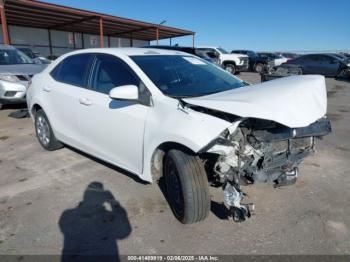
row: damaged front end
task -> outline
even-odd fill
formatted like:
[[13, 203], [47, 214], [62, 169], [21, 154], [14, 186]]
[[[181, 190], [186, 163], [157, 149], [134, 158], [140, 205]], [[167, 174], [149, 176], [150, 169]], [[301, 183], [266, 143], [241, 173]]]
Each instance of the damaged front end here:
[[241, 185], [246, 185], [258, 182], [273, 182], [275, 187], [290, 185], [296, 182], [298, 174], [298, 167], [305, 157], [314, 152], [315, 137], [321, 137], [331, 132], [331, 125], [328, 119], [324, 117], [306, 127], [298, 128], [289, 128], [273, 121], [264, 120], [251, 118], [238, 120], [238, 127], [231, 131], [227, 129], [217, 138], [204, 148], [200, 152], [208, 158], [212, 160], [210, 166], [212, 183], [222, 186], [224, 193], [224, 202], [235, 221], [243, 221], [250, 216], [251, 209], [255, 207], [251, 204], [241, 204], [245, 195], [241, 189]]

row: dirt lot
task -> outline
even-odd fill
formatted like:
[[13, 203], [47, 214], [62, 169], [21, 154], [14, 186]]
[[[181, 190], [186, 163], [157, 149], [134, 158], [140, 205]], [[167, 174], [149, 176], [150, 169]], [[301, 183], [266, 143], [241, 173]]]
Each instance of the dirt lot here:
[[[18, 108], [12, 106], [0, 111], [0, 254], [62, 254], [64, 246], [71, 246], [83, 241], [85, 250], [106, 251], [122, 254], [350, 254], [350, 210], [349, 206], [350, 194], [350, 83], [327, 78], [327, 85], [329, 101], [328, 115], [332, 122], [334, 132], [323, 140], [317, 141], [317, 153], [307, 159], [301, 167], [299, 180], [294, 186], [276, 189], [266, 184], [260, 184], [246, 189], [249, 195], [249, 200], [255, 203], [256, 208], [254, 217], [243, 223], [236, 223], [222, 218], [215, 206], [207, 221], [192, 225], [181, 225], [174, 217], [158, 186], [143, 183], [123, 171], [108, 165], [69, 148], [53, 152], [45, 152], [39, 145], [34, 134], [33, 124], [30, 119], [15, 119], [7, 116]], [[255, 82], [259, 81], [258, 74], [245, 73], [240, 76], [246, 81]], [[213, 189], [213, 199], [218, 199], [221, 193]]]

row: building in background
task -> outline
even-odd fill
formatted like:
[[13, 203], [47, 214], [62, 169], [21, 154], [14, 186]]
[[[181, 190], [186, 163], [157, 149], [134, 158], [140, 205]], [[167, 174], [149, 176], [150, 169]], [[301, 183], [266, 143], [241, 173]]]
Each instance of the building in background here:
[[195, 33], [191, 31], [160, 25], [114, 16], [73, 8], [38, 1], [28, 0], [0, 0], [1, 22], [0, 39], [0, 43], [9, 44], [19, 47], [29, 47], [35, 52], [40, 52], [43, 56], [58, 55], [77, 49], [99, 47], [116, 47], [143, 46], [148, 45], [150, 41], [185, 36], [193, 36], [193, 46], [194, 44]]

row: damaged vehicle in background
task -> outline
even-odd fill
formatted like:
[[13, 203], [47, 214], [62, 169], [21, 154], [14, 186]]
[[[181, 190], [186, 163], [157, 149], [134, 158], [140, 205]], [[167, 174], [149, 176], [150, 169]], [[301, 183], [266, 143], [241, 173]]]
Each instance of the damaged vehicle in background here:
[[167, 200], [176, 218], [186, 224], [205, 220], [210, 209], [209, 185], [222, 188], [224, 202], [233, 220], [242, 221], [250, 216], [252, 205], [244, 203], [243, 186], [260, 182], [272, 182], [278, 187], [295, 183], [298, 175], [298, 167], [306, 156], [313, 154], [315, 139], [331, 132], [330, 123], [326, 116], [327, 104], [324, 76], [293, 76], [250, 86], [222, 69], [197, 57], [176, 51], [135, 48], [101, 48], [76, 51], [62, 56], [41, 73], [34, 77], [27, 94], [28, 107], [34, 122], [39, 143], [47, 150], [56, 150], [67, 144], [131, 172], [148, 182], [164, 181]]
[[45, 65], [39, 64], [34, 63], [34, 61], [22, 52], [14, 47], [7, 45], [0, 45], [0, 110], [4, 104], [12, 104], [25, 103], [26, 101], [25, 97], [26, 93], [27, 85], [32, 76], [37, 73], [42, 71], [45, 67]]

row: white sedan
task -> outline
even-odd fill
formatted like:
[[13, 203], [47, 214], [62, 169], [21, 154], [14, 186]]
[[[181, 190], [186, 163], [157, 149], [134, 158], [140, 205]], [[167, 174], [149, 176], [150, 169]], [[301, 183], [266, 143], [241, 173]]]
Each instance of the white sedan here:
[[183, 223], [193, 223], [205, 219], [210, 209], [209, 184], [223, 187], [223, 200], [233, 219], [240, 222], [250, 216], [251, 205], [243, 204], [244, 194], [240, 186], [262, 181], [272, 182], [277, 186], [292, 184], [297, 178], [298, 166], [314, 149], [314, 137], [324, 136], [331, 131], [330, 123], [325, 116], [327, 104], [324, 76], [296, 76], [255, 85], [250, 85], [219, 68], [197, 57], [177, 51], [139, 48], [105, 49], [101, 48], [76, 51], [62, 56], [33, 78], [27, 93], [27, 100], [30, 113], [35, 123], [35, 128], [39, 142], [46, 150], [56, 150], [67, 144], [133, 173], [145, 181], [154, 182], [164, 179], [168, 201], [177, 219]]

